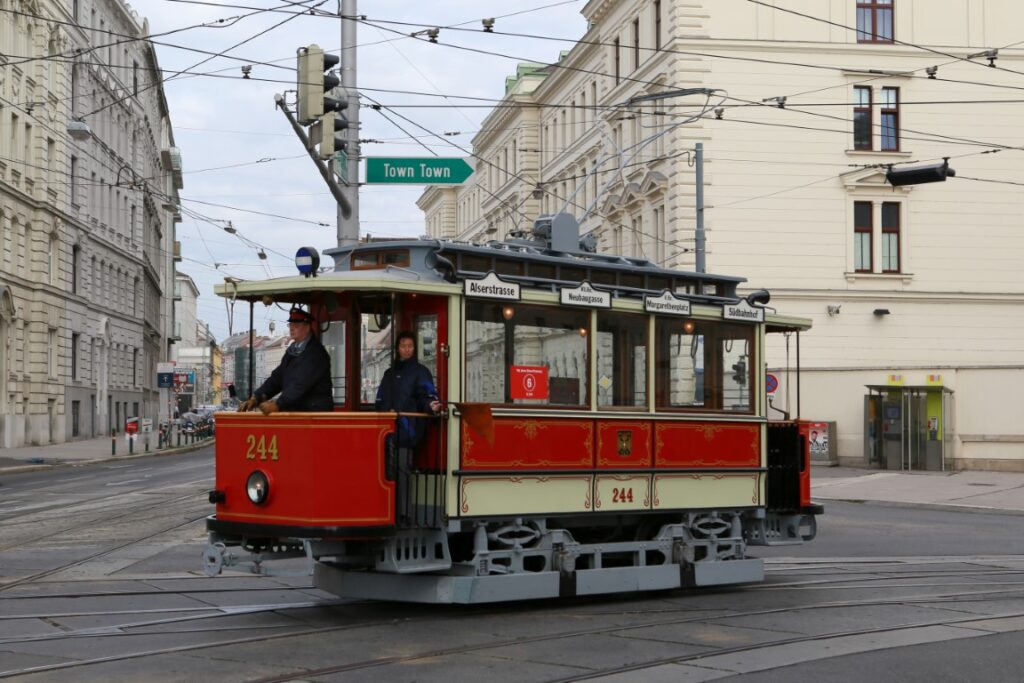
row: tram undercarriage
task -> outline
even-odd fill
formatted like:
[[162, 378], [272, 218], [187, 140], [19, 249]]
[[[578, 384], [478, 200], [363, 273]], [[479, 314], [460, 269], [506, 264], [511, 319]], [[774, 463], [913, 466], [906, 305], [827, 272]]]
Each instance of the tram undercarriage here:
[[763, 580], [763, 560], [746, 556], [747, 546], [806, 542], [814, 536], [813, 515], [765, 513], [762, 509], [686, 512], [681, 515], [615, 516], [600, 518], [519, 518], [500, 520], [452, 520], [446, 528], [408, 528], [382, 539], [334, 541], [313, 539], [263, 541], [256, 539], [224, 539], [213, 532], [206, 556], [207, 573], [216, 574], [223, 565], [241, 563], [226, 548], [235, 543], [252, 553], [248, 563], [259, 573], [265, 560], [306, 555], [317, 587], [341, 597], [433, 603], [475, 603], [615, 593], [756, 582]]

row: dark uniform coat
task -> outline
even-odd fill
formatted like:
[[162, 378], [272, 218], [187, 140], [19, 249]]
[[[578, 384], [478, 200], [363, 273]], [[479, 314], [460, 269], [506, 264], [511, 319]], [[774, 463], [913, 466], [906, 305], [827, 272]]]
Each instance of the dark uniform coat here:
[[[385, 372], [376, 396], [375, 406], [378, 411], [395, 411], [401, 413], [431, 413], [430, 402], [437, 398], [437, 391], [430, 371], [414, 358], [404, 361], [398, 361]], [[403, 416], [399, 420], [399, 446], [416, 446], [424, 434], [426, 425], [424, 418], [411, 418]]]
[[287, 349], [279, 365], [254, 394], [259, 402], [267, 401], [280, 393], [276, 401], [280, 410], [286, 412], [332, 411], [333, 407], [332, 388], [330, 373], [330, 356], [319, 340], [312, 334], [302, 350], [296, 353], [294, 344]]

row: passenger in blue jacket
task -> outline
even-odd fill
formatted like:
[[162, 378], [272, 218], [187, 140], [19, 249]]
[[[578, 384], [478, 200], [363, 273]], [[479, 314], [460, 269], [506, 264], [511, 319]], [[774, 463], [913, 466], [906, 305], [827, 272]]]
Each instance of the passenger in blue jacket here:
[[[398, 336], [396, 344], [397, 357], [393, 366], [385, 372], [376, 395], [375, 406], [377, 411], [395, 411], [399, 413], [439, 413], [442, 406], [438, 398], [438, 393], [429, 370], [418, 362], [416, 355], [416, 344], [415, 335], [408, 331], [403, 331]], [[401, 416], [398, 422], [398, 446], [412, 448], [419, 444], [425, 431], [426, 426], [424, 418]]]
[[329, 411], [333, 409], [332, 387], [330, 375], [330, 358], [328, 352], [312, 332], [313, 316], [302, 308], [294, 307], [289, 312], [288, 327], [291, 343], [286, 350], [279, 365], [268, 378], [238, 410], [243, 411], [258, 409], [265, 415], [283, 411], [300, 412]]

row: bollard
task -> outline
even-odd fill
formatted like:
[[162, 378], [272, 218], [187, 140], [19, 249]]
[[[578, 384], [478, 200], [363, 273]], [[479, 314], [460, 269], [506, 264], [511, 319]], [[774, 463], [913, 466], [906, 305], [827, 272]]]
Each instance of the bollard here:
[[177, 446], [180, 447], [181, 445], [181, 433], [180, 428], [177, 432]]
[[134, 453], [134, 439], [132, 435], [128, 435], [128, 447], [129, 455], [133, 455]]
[[116, 433], [112, 431], [111, 440], [111, 455], [116, 457]]
[[148, 453], [149, 451], [149, 435], [147, 434], [144, 441], [144, 452]]

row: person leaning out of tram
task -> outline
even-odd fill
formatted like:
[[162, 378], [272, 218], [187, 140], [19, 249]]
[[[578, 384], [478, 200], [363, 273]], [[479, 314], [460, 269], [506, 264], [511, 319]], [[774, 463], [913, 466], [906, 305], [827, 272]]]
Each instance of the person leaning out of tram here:
[[[417, 360], [415, 335], [409, 331], [402, 331], [398, 336], [396, 343], [396, 357], [393, 366], [385, 371], [376, 395], [375, 410], [385, 412], [439, 414], [442, 406], [430, 371]], [[419, 445], [426, 430], [426, 418], [401, 415], [398, 422], [397, 439], [399, 448], [414, 448]]]
[[298, 307], [290, 309], [287, 325], [291, 342], [285, 351], [280, 363], [270, 376], [239, 408], [240, 412], [258, 409], [265, 415], [281, 412], [299, 412], [332, 411], [333, 404], [329, 354], [313, 332], [315, 320], [310, 313]]

